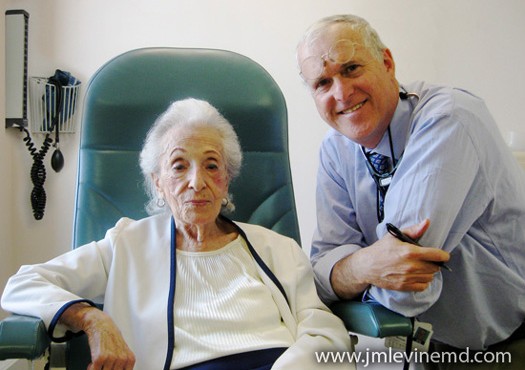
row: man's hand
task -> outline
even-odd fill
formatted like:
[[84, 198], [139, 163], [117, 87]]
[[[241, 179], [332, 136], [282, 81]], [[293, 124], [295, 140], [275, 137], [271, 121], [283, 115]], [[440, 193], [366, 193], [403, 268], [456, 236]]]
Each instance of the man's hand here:
[[92, 362], [88, 365], [88, 370], [114, 369], [117, 370], [132, 370], [135, 363], [135, 356], [126, 343], [119, 330], [111, 318], [105, 313], [97, 309], [86, 304], [79, 303], [71, 306], [61, 316], [60, 321], [75, 331], [81, 330], [86, 333], [90, 347]]
[[[331, 278], [333, 289], [340, 298], [347, 299], [355, 297], [371, 285], [386, 289], [402, 291], [422, 291], [427, 288], [440, 268], [435, 262], [445, 262], [449, 260], [449, 253], [437, 248], [422, 247], [402, 242], [387, 233], [384, 237], [368, 247], [364, 248], [341, 260], [334, 266]], [[403, 230], [407, 235], [416, 240], [420, 238], [429, 227], [429, 219]]]

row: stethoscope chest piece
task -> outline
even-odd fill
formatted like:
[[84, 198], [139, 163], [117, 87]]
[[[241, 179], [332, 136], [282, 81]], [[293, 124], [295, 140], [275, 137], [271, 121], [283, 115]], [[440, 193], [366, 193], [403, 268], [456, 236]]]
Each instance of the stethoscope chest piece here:
[[390, 184], [392, 180], [393, 175], [388, 175], [390, 176], [378, 178], [378, 182], [381, 187], [388, 187]]

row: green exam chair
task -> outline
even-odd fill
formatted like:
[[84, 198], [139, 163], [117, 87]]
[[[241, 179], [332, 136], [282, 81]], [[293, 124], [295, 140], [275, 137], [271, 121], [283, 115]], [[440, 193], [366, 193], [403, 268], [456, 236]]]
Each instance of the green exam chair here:
[[[262, 225], [300, 241], [300, 237], [289, 162], [287, 113], [285, 101], [279, 86], [261, 66], [242, 55], [222, 50], [175, 48], [145, 48], [130, 51], [116, 57], [105, 64], [92, 76], [85, 95], [81, 127], [73, 238], [73, 248], [103, 237], [106, 231], [121, 217], [141, 218], [145, 216], [144, 205], [147, 199], [143, 189], [138, 157], [146, 133], [156, 118], [173, 101], [189, 97], [207, 100], [219, 110], [234, 126], [239, 136], [244, 154], [244, 162], [240, 177], [230, 186], [237, 208], [231, 219]], [[19, 358], [31, 360], [44, 356], [51, 347], [51, 359], [56, 352], [65, 353], [65, 360], [51, 361], [51, 366], [64, 367], [70, 370], [85, 369], [90, 360], [89, 350], [85, 335], [77, 337], [60, 346], [52, 346], [44, 324], [37, 318], [14, 315], [0, 322], [0, 360]], [[383, 308], [354, 302], [337, 304], [335, 308], [351, 331], [376, 336], [386, 335], [378, 321], [391, 314], [387, 319], [400, 318]], [[399, 334], [395, 329], [386, 334]], [[398, 328], [392, 324], [388, 328]]]

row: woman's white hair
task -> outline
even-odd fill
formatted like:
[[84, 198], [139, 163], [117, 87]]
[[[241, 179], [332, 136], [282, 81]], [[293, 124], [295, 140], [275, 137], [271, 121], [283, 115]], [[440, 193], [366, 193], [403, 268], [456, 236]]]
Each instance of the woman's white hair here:
[[[232, 125], [220, 114], [218, 110], [206, 101], [190, 98], [173, 102], [166, 111], [157, 118], [147, 135], [140, 156], [140, 166], [144, 179], [145, 189], [149, 198], [146, 209], [149, 215], [169, 211], [168, 207], [163, 206], [163, 200], [159, 199], [153, 179], [153, 174], [160, 175], [160, 160], [165, 147], [162, 143], [166, 133], [174, 127], [198, 127], [207, 126], [216, 129], [222, 142], [222, 148], [227, 170], [229, 183], [239, 174], [242, 162], [242, 151], [237, 135]], [[235, 207], [229, 194], [223, 206], [223, 211], [233, 211]]]

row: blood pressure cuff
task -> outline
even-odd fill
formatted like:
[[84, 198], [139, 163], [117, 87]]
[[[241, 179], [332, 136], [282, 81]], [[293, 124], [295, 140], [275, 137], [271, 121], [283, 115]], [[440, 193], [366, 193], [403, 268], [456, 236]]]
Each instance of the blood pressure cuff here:
[[52, 131], [57, 121], [55, 114], [61, 113], [63, 122], [74, 114], [75, 105], [74, 102], [73, 89], [63, 89], [63, 87], [80, 85], [79, 80], [68, 72], [56, 69], [55, 74], [47, 79], [48, 84], [46, 84], [44, 101], [46, 102], [46, 117], [54, 117], [48, 121], [50, 122], [44, 122], [44, 126], [48, 129], [45, 131]]

